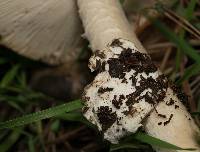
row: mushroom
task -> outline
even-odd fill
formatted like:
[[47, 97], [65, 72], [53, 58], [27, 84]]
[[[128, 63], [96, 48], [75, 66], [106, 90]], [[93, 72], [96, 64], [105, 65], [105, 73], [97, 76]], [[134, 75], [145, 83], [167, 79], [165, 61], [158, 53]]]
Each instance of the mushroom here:
[[[84, 35], [89, 41], [94, 54], [89, 61], [89, 68], [93, 71], [97, 71], [98, 73], [93, 82], [86, 87], [83, 94], [83, 100], [85, 101], [85, 105], [83, 109], [84, 116], [91, 122], [97, 126], [100, 131], [104, 133], [104, 138], [108, 140], [112, 143], [118, 143], [121, 138], [128, 134], [136, 132], [139, 127], [143, 126], [146, 132], [151, 135], [160, 139], [184, 148], [196, 148], [196, 151], [200, 151], [199, 145], [197, 143], [195, 137], [199, 131], [197, 126], [182, 102], [188, 99], [177, 87], [167, 80], [166, 76], [162, 74], [152, 61], [150, 57], [132, 30], [125, 16], [118, 0], [78, 0], [79, 13], [83, 23], [85, 31]], [[155, 150], [164, 152], [169, 150], [163, 149], [157, 149]]]
[[[78, 0], [79, 11], [85, 30], [84, 36], [89, 40], [94, 54], [90, 59], [89, 66], [92, 71], [96, 70], [99, 73], [91, 84], [86, 87], [83, 96], [85, 103], [83, 110], [85, 117], [98, 127], [100, 131], [104, 132], [104, 137], [112, 143], [118, 143], [121, 137], [131, 133], [135, 133], [139, 127], [143, 126], [148, 134], [168, 142], [184, 148], [196, 148], [198, 152], [200, 149], [195, 139], [196, 133], [199, 133], [198, 128], [184, 106], [181, 101], [186, 99], [185, 95], [176, 87], [172, 84], [166, 78], [153, 63], [146, 51], [132, 30], [126, 18], [118, 0]], [[20, 54], [30, 58], [43, 61], [52, 64], [64, 63], [72, 57], [68, 54], [77, 54], [76, 48], [79, 40], [81, 30], [76, 10], [76, 0], [36, 0], [32, 1], [20, 0], [0, 0], [0, 39], [0, 44], [12, 49]], [[168, 150], [162, 149], [156, 149], [163, 152]]]
[[76, 1], [74, 0], [14, 0], [0, 0], [0, 44], [10, 48], [20, 54], [35, 60], [40, 60], [50, 64], [57, 64], [61, 63], [66, 62], [77, 56], [77, 55], [80, 50], [78, 47], [79, 40], [81, 39], [81, 34], [82, 30], [77, 10]]

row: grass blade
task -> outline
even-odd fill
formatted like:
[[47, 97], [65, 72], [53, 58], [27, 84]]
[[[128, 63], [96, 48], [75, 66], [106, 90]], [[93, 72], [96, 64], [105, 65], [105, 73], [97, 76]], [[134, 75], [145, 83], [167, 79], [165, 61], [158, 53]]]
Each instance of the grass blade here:
[[14, 144], [15, 144], [17, 140], [18, 140], [21, 135], [22, 132], [22, 128], [17, 128], [19, 129], [16, 129], [13, 131], [11, 133], [0, 145], [0, 150], [1, 152], [5, 152], [9, 150], [13, 145]]
[[143, 145], [136, 144], [134, 143], [121, 143], [123, 144], [111, 145], [110, 150], [110, 152], [122, 149], [141, 149], [142, 147], [142, 145], [145, 149], [146, 147]]
[[183, 83], [181, 82], [185, 82], [184, 81], [189, 79], [191, 77], [199, 73], [200, 71], [200, 64], [193, 64], [193, 65], [189, 67], [186, 69], [185, 70], [184, 75], [175, 83], [179, 85]]
[[200, 114], [200, 112], [193, 112], [191, 113], [193, 116], [197, 116], [195, 115], [199, 116]]
[[35, 152], [35, 150], [34, 141], [32, 136], [29, 136], [28, 139], [28, 146], [29, 152]]
[[5, 75], [2, 79], [0, 83], [0, 87], [5, 87], [11, 83], [11, 82], [15, 77], [17, 73], [20, 66], [21, 65], [16, 65], [14, 66], [13, 67], [13, 68], [5, 74]]
[[4, 64], [8, 62], [5, 58], [0, 58], [0, 65]]
[[28, 124], [41, 120], [49, 118], [62, 114], [66, 112], [69, 112], [78, 109], [82, 107], [82, 104], [80, 100], [76, 100], [68, 103], [57, 106], [44, 110], [30, 114], [11, 120], [5, 122], [1, 122], [0, 125], [0, 129], [11, 128], [12, 128], [25, 125]]
[[157, 146], [158, 147], [167, 149], [180, 150], [185, 150], [192, 151], [196, 149], [190, 148], [182, 148], [177, 146], [161, 140], [154, 137], [148, 135], [141, 132], [139, 132], [135, 134], [134, 139], [136, 139], [142, 142], [148, 143], [149, 144], [153, 146]]
[[191, 58], [197, 63], [200, 63], [200, 56], [195, 49], [194, 49], [183, 39], [179, 37], [173, 32], [164, 24], [157, 20], [153, 20], [152, 23], [156, 26], [154, 27], [158, 28], [163, 35], [172, 42], [176, 44], [183, 52]]
[[196, 0], [191, 0], [188, 5], [187, 9], [185, 11], [185, 15], [186, 19], [190, 21], [190, 20], [194, 18], [194, 12], [196, 5], [198, 1]]
[[88, 127], [95, 128], [95, 126], [88, 121], [86, 121], [88, 120], [84, 118], [81, 112], [68, 112], [70, 113], [66, 113], [58, 116], [56, 118], [68, 121], [77, 121], [82, 123], [88, 126]]

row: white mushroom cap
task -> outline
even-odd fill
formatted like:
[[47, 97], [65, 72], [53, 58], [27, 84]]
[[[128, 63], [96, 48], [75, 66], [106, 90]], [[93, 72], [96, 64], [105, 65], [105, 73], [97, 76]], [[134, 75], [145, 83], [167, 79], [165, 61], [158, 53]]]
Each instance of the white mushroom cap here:
[[0, 44], [12, 49], [18, 53], [25, 56], [33, 59], [40, 60], [52, 64], [57, 64], [69, 60], [78, 53], [79, 50], [76, 49], [78, 41], [79, 42], [82, 30], [78, 15], [76, 4], [76, 0], [0, 0], [0, 35], [1, 37]]
[[138, 50], [132, 42], [122, 39], [115, 39], [112, 43], [107, 46], [106, 50], [102, 51], [98, 51], [91, 57], [89, 65], [92, 71], [96, 70], [100, 71], [93, 82], [85, 88], [85, 91], [83, 96], [83, 100], [86, 101], [84, 109], [83, 109], [85, 117], [94, 124], [97, 125], [98, 129], [104, 133], [104, 138], [108, 140], [113, 143], [117, 143], [120, 138], [127, 134], [136, 132], [138, 128], [143, 125], [141, 123], [146, 116], [153, 110], [155, 105], [164, 98], [167, 88], [167, 81], [165, 77], [160, 73], [152, 62], [150, 58], [147, 54], [141, 53]]

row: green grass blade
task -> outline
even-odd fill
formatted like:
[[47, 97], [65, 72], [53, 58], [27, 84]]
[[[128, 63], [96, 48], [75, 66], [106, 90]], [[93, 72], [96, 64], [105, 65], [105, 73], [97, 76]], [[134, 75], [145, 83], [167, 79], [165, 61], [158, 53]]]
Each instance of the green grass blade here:
[[2, 79], [0, 83], [0, 87], [5, 87], [10, 84], [17, 74], [18, 70], [20, 67], [20, 65], [17, 65], [13, 66], [13, 68], [5, 74], [5, 75]]
[[164, 24], [157, 20], [153, 20], [152, 22], [155, 26], [156, 28], [160, 30], [161, 33], [168, 39], [172, 42], [176, 44], [181, 50], [182, 51], [196, 62], [199, 63], [200, 63], [200, 56], [195, 49], [194, 49], [183, 39], [178, 36], [173, 32]]
[[9, 130], [1, 130], [0, 133], [0, 141], [1, 141], [9, 134]]
[[0, 145], [0, 150], [1, 152], [5, 152], [9, 150], [13, 145], [14, 144], [15, 144], [17, 140], [18, 140], [22, 133], [22, 128], [17, 128], [19, 129], [16, 129], [13, 131], [11, 133]]
[[21, 72], [17, 77], [17, 79], [19, 83], [20, 87], [25, 88], [29, 87], [27, 85], [27, 76], [25, 72]]
[[134, 138], [142, 142], [147, 143], [153, 146], [157, 146], [158, 147], [167, 149], [180, 150], [185, 150], [192, 151], [196, 149], [191, 148], [182, 148], [177, 146], [161, 140], [154, 137], [148, 135], [141, 132], [139, 132], [135, 134]]
[[197, 0], [190, 0], [188, 6], [185, 11], [185, 16], [188, 21], [189, 21], [194, 18], [194, 12], [197, 2]]
[[141, 145], [133, 143], [123, 143], [121, 144], [111, 145], [110, 150], [110, 152], [122, 149], [140, 149], [143, 147], [141, 146], [145, 147], [142, 145]]
[[35, 150], [34, 141], [32, 136], [29, 136], [28, 139], [28, 146], [29, 152], [35, 152]]
[[0, 58], [0, 65], [4, 64], [8, 62], [5, 58]]
[[193, 112], [190, 114], [194, 116], [198, 115], [199, 117], [200, 113], [200, 112]]
[[30, 114], [11, 120], [5, 122], [1, 122], [0, 125], [0, 129], [11, 128], [12, 128], [25, 125], [28, 124], [41, 120], [49, 118], [62, 114], [66, 112], [69, 112], [78, 109], [82, 107], [82, 104], [80, 100], [75, 100], [77, 101], [68, 102], [68, 103], [57, 106], [44, 110]]
[[51, 127], [50, 127], [52, 131], [56, 133], [57, 132], [59, 131], [60, 125], [60, 120], [55, 120], [51, 125]]
[[6, 101], [9, 105], [17, 110], [22, 113], [24, 112], [23, 108], [15, 102], [13, 101]]
[[82, 113], [78, 112], [69, 112], [71, 113], [66, 113], [58, 116], [57, 118], [69, 121], [75, 121], [84, 122], [87, 120], [83, 117]]
[[84, 118], [81, 112], [71, 112], [67, 113], [60, 115], [55, 118], [57, 118], [68, 121], [77, 121], [87, 125], [89, 127], [94, 128], [94, 125], [92, 124]]
[[181, 82], [185, 82], [184, 81], [189, 79], [191, 77], [199, 73], [200, 71], [200, 64], [193, 64], [193, 65], [189, 67], [186, 69], [185, 70], [184, 75], [175, 83], [179, 85], [183, 83]]

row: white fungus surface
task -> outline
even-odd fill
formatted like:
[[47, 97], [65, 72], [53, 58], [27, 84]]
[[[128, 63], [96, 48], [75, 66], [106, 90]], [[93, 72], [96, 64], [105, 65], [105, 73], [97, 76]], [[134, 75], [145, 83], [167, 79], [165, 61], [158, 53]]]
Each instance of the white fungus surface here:
[[[120, 138], [127, 134], [136, 132], [139, 127], [142, 126], [141, 121], [154, 109], [154, 105], [157, 104], [160, 95], [164, 93], [166, 88], [160, 87], [160, 83], [165, 83], [166, 80], [162, 80], [162, 82], [160, 82], [159, 76], [161, 75], [157, 68], [152, 69], [146, 65], [152, 63], [149, 56], [145, 54], [140, 53], [132, 42], [122, 39], [116, 39], [110, 44], [109, 44], [105, 50], [98, 51], [90, 58], [89, 65], [91, 71], [99, 70], [99, 74], [95, 78], [93, 82], [85, 88], [83, 99], [85, 102], [84, 112], [84, 116], [91, 122], [97, 126], [99, 130], [103, 132], [104, 138], [108, 140], [112, 143], [118, 143]], [[142, 66], [147, 66], [147, 68], [141, 70]], [[148, 87], [148, 83], [150, 84]]]

